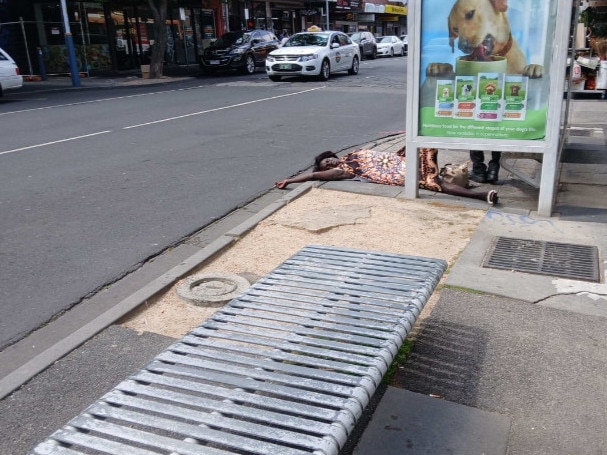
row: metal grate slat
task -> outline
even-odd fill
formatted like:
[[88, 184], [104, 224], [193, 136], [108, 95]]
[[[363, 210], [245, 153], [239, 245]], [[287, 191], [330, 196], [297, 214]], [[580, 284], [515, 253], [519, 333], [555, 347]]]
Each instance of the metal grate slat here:
[[329, 370], [329, 375], [331, 371], [343, 372], [351, 375], [360, 376], [366, 376], [378, 385], [382, 377], [381, 373], [377, 368], [359, 365], [349, 362], [341, 362], [317, 357], [313, 358], [306, 356], [298, 355], [275, 350], [269, 350], [259, 349], [241, 345], [225, 343], [220, 340], [207, 340], [192, 336], [187, 336], [182, 339], [183, 344], [190, 346], [194, 345], [212, 349], [217, 349], [218, 352], [243, 352], [255, 356], [261, 357], [280, 363], [311, 366], [322, 372]]
[[220, 310], [215, 315], [160, 354], [142, 370], [124, 381], [36, 447], [30, 454], [176, 454], [243, 455], [266, 454], [295, 455], [338, 455], [446, 268], [443, 260], [324, 246], [307, 246]]
[[598, 251], [598, 247], [594, 246], [543, 241], [539, 241], [504, 237], [494, 237], [483, 262], [483, 267], [531, 273], [551, 276], [597, 282], [600, 282], [600, 271]]
[[292, 416], [277, 412], [250, 407], [225, 401], [212, 400], [207, 398], [169, 390], [160, 390], [144, 386], [133, 381], [129, 383], [123, 383], [120, 391], [130, 395], [134, 395], [151, 398], [159, 401], [166, 400], [173, 403], [188, 405], [196, 409], [203, 409], [209, 412], [216, 412], [225, 415], [241, 416], [250, 420], [277, 426], [280, 425], [290, 429], [302, 429], [311, 434], [321, 434], [330, 435], [343, 444], [346, 439], [346, 432], [340, 427], [328, 422], [304, 418], [300, 416]]
[[377, 384], [371, 380], [368, 384], [361, 384], [360, 379], [354, 375], [341, 373], [335, 369], [331, 371], [326, 371], [309, 366], [305, 367], [290, 363], [278, 362], [270, 360], [263, 360], [259, 357], [250, 357], [234, 354], [230, 352], [209, 348], [205, 349], [197, 349], [183, 344], [174, 346], [172, 350], [179, 354], [190, 354], [201, 357], [216, 360], [243, 365], [277, 373], [287, 374], [288, 377], [295, 376], [305, 377], [337, 384], [354, 385], [362, 385], [372, 394]]

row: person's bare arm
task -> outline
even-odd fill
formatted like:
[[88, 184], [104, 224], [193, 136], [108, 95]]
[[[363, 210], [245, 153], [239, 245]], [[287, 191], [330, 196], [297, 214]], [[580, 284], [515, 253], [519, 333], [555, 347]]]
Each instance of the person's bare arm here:
[[308, 181], [328, 181], [350, 179], [355, 176], [339, 168], [334, 168], [323, 171], [319, 171], [301, 175], [288, 179], [283, 180], [275, 183], [274, 187], [281, 189], [286, 188], [289, 184], [296, 183], [300, 183]]

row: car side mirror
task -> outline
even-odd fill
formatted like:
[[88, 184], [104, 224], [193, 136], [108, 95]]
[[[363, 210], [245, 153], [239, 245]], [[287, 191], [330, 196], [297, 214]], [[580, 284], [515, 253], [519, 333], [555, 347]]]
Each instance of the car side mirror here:
[[252, 45], [255, 45], [260, 43], [262, 41], [259, 39], [253, 39], [251, 42]]
[[332, 49], [339, 48], [340, 46], [340, 44], [338, 43], [332, 43], [331, 46]]

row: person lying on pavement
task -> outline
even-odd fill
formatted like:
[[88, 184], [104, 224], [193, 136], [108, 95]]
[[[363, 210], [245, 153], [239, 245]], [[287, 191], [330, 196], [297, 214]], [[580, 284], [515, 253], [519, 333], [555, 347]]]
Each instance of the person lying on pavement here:
[[[334, 181], [352, 179], [356, 178], [361, 180], [379, 184], [405, 186], [405, 148], [396, 152], [380, 151], [364, 149], [351, 152], [340, 158], [332, 151], [326, 151], [316, 156], [314, 160], [313, 172], [275, 182], [275, 188], [284, 189], [290, 184], [311, 181]], [[422, 148], [419, 150], [420, 160], [420, 172], [419, 187], [428, 190], [463, 197], [487, 201], [491, 205], [497, 204], [498, 196], [496, 190], [484, 191], [474, 191], [452, 183], [445, 182], [439, 175], [439, 170], [436, 160], [438, 149]]]

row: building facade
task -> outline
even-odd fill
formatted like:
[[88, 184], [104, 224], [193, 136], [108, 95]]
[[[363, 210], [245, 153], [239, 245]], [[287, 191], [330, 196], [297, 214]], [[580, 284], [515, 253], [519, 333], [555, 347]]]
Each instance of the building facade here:
[[[315, 1], [308, 0], [177, 0], [170, 3], [166, 25], [168, 39], [165, 51], [166, 65], [184, 65], [197, 64], [204, 48], [226, 31], [259, 28], [273, 31], [278, 35], [302, 31], [313, 25], [349, 32], [368, 30], [378, 35], [406, 33], [407, 2], [347, 0]], [[154, 44], [153, 17], [146, 0], [105, 0], [89, 1], [67, 0], [67, 14], [75, 46], [80, 73], [94, 73], [136, 69], [149, 62], [151, 49]], [[9, 52], [17, 61], [23, 74], [58, 74], [69, 73], [68, 55], [66, 50], [62, 11], [59, 0], [0, 0], [0, 46]]]

